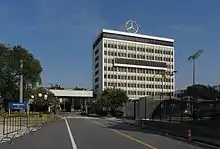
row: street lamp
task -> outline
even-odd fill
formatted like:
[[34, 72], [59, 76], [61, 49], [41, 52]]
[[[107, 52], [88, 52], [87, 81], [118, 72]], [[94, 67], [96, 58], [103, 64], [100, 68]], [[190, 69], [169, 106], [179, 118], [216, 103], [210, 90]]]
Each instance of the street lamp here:
[[47, 100], [48, 96], [46, 93], [44, 96], [44, 100]]
[[[193, 80], [192, 78], [193, 84], [193, 88], [195, 84], [195, 78], [196, 80], [195, 76], [196, 72], [195, 73], [196, 65], [196, 61], [200, 56], [203, 52], [202, 48], [201, 50], [200, 48], [197, 52], [192, 55], [188, 57], [188, 61], [189, 60], [193, 62], [193, 69], [192, 67], [193, 71], [193, 75], [192, 73], [193, 77]], [[197, 102], [197, 99], [195, 99], [195, 101], [193, 103], [193, 118], [195, 121], [195, 102]]]
[[[163, 94], [164, 90], [163, 92], [164, 88], [164, 80], [166, 77], [166, 72], [164, 69], [161, 74], [162, 78], [162, 89], [161, 87], [162, 91], [162, 92], [160, 96], [160, 103], [163, 98], [163, 96], [164, 92]], [[163, 107], [165, 110], [164, 109], [165, 112], [165, 116], [167, 111], [166, 110], [166, 102], [164, 102], [165, 104]], [[161, 117], [160, 115], [160, 119], [161, 121]]]
[[42, 93], [38, 93], [38, 97], [42, 97], [43, 96]]
[[147, 112], [146, 107], [147, 109], [146, 105], [147, 101], [145, 100], [147, 100], [146, 97], [147, 99], [146, 95], [144, 98], [146, 98], [144, 99], [145, 103], [144, 101], [145, 107], [144, 105], [145, 109], [145, 113], [144, 115], [145, 117], [145, 121], [147, 116], [146, 114], [146, 110]]
[[177, 72], [178, 71], [174, 71], [169, 74], [170, 78], [170, 100], [172, 96], [172, 83], [171, 79], [172, 81], [172, 76], [174, 76]]
[[193, 87], [195, 84], [195, 75], [196, 71], [195, 73], [196, 65], [195, 61], [196, 63], [196, 61], [200, 56], [203, 52], [203, 50], [201, 49], [199, 50], [195, 53], [192, 55], [188, 57], [188, 61], [189, 60], [193, 62], [193, 69], [192, 67], [193, 71], [193, 75], [192, 73], [193, 77], [193, 80], [192, 78], [193, 82]]

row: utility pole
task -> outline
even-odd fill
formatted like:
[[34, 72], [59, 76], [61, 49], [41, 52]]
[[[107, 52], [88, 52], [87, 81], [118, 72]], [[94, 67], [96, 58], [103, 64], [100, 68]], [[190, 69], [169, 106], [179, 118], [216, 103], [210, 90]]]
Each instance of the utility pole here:
[[23, 103], [23, 60], [20, 60], [20, 83], [19, 96], [19, 102], [22, 103]]

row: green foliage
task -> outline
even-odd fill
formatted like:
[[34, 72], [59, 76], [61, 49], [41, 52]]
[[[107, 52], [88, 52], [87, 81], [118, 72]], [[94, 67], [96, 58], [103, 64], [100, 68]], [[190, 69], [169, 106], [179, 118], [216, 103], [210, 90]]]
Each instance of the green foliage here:
[[102, 93], [101, 97], [99, 98], [94, 106], [95, 106], [99, 113], [102, 113], [102, 115], [108, 113], [117, 113], [115, 112], [120, 111], [120, 109], [123, 105], [128, 99], [126, 92], [121, 89], [117, 88], [106, 88]]
[[[34, 104], [41, 105], [51, 106], [59, 104], [59, 101], [58, 100], [53, 93], [49, 90], [42, 87], [38, 88], [32, 91], [32, 95], [34, 96]], [[42, 94], [42, 97], [39, 97], [39, 93]], [[47, 95], [47, 97], [45, 100], [44, 95]]]
[[72, 90], [86, 90], [88, 89], [77, 87], [77, 86]]
[[[19, 76], [22, 72], [23, 73], [24, 83], [24, 98], [28, 98], [28, 92], [30, 88], [34, 88], [36, 85], [36, 83], [41, 83], [41, 79], [40, 74], [42, 72], [42, 68], [40, 63], [36, 58], [35, 60], [34, 56], [21, 46], [15, 46], [11, 47], [7, 45], [0, 44], [0, 70], [1, 68], [0, 75], [0, 92], [2, 97], [7, 100], [14, 99], [18, 99], [19, 95], [18, 96], [19, 90]], [[20, 66], [20, 61], [23, 60], [23, 68], [21, 71]]]
[[57, 83], [55, 84], [50, 84], [49, 90], [50, 89], [55, 89], [60, 90], [64, 90], [64, 87], [63, 87]]
[[204, 85], [199, 84], [192, 86], [188, 86], [185, 92], [184, 93], [185, 96], [190, 96], [194, 98], [198, 98], [197, 99], [199, 98], [209, 100], [215, 100], [220, 97], [220, 92], [215, 89], [214, 87], [208, 85]]

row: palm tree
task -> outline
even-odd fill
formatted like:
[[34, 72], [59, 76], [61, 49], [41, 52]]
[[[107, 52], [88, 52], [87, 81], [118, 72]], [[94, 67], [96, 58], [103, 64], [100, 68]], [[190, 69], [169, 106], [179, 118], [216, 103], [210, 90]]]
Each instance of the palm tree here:
[[193, 61], [193, 85], [195, 85], [195, 72], [196, 64], [195, 63], [196, 61], [200, 56], [203, 52], [203, 50], [201, 49], [199, 50], [195, 53], [187, 58], [189, 59], [187, 60]]

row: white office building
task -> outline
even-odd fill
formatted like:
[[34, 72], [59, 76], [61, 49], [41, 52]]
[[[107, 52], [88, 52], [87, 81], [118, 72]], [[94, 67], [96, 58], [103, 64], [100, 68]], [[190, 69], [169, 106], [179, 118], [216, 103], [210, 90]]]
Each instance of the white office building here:
[[[93, 72], [93, 90], [102, 91], [106, 88], [115, 87], [120, 88], [126, 91], [130, 99], [136, 99], [143, 96], [153, 95], [157, 95], [161, 93], [173, 92], [175, 84], [174, 75], [168, 75], [173, 73], [174, 69], [174, 40], [172, 39], [152, 36], [126, 32], [104, 29], [103, 28], [97, 38], [93, 44], [93, 64], [92, 68]], [[162, 77], [161, 73], [166, 71], [166, 78]]]

